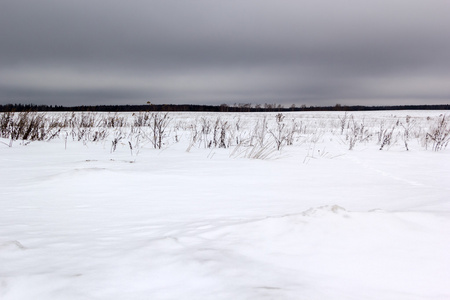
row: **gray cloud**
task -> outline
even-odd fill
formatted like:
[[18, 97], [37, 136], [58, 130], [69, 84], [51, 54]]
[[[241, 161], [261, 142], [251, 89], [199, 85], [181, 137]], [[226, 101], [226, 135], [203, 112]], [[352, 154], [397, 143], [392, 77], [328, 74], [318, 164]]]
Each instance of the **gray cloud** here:
[[242, 0], [218, 1], [199, 0], [177, 1], [115, 1], [3, 0], [0, 4], [0, 103], [25, 102], [72, 105], [79, 104], [140, 104], [150, 100], [156, 103], [197, 103], [272, 102], [316, 105], [349, 104], [364, 104], [373, 105], [419, 103], [450, 103], [450, 36], [450, 3], [446, 0], [422, 1], [383, 1], [329, 0], [307, 1]]

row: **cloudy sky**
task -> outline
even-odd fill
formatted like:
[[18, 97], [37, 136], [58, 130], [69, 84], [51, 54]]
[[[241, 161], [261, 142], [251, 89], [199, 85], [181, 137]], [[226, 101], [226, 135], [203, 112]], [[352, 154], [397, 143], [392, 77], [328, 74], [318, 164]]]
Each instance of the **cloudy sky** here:
[[450, 0], [316, 0], [312, 1], [288, 0], [84, 0], [0, 0], [0, 104], [13, 103], [30, 103], [55, 105], [144, 104], [148, 101], [155, 103], [193, 103], [197, 104], [244, 103], [269, 103], [319, 105], [333, 105], [337, 103], [349, 105], [444, 104], [450, 104]]

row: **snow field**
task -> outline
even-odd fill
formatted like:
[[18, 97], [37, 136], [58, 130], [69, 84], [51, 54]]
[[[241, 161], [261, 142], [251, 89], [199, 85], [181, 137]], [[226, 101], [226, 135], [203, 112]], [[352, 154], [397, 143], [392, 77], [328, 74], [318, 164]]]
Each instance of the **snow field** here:
[[[87, 139], [65, 139], [63, 134], [47, 142], [30, 142], [14, 141], [11, 148], [0, 144], [1, 173], [0, 179], [0, 299], [426, 299], [450, 299], [450, 259], [449, 150], [433, 151], [424, 147], [421, 138], [441, 112], [373, 112], [353, 114], [358, 121], [363, 119], [372, 136], [370, 140], [357, 142], [352, 151], [338, 125], [344, 113], [285, 114], [287, 119], [293, 117], [307, 127], [296, 135], [293, 145], [283, 145], [281, 151], [271, 151], [268, 159], [250, 159], [232, 152], [236, 146], [205, 148], [205, 140], [212, 140], [212, 132], [190, 147], [192, 130], [188, 125], [206, 117], [216, 121], [216, 115], [173, 112], [162, 149], [155, 149], [150, 141], [130, 135], [130, 127], [108, 128], [109, 135], [96, 143]], [[380, 152], [376, 132], [381, 120], [390, 123], [409, 114], [417, 123], [417, 138], [411, 138], [409, 151], [405, 150], [400, 134], [395, 143]], [[240, 137], [249, 136], [256, 123], [266, 115], [271, 127], [275, 129], [274, 114], [217, 114], [224, 120], [241, 120]], [[120, 130], [123, 136], [114, 152], [110, 145]], [[131, 153], [128, 141], [135, 147]], [[175, 130], [180, 140], [175, 142]]]

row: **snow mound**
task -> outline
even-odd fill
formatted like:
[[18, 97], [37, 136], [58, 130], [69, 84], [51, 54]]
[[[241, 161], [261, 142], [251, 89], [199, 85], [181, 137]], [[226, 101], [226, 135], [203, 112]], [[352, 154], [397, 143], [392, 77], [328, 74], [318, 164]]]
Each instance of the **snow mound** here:
[[326, 206], [322, 206], [315, 208], [311, 208], [307, 210], [302, 213], [303, 216], [323, 216], [329, 213], [332, 213], [345, 216], [348, 217], [347, 210], [344, 208], [338, 205], [324, 205]]
[[[431, 295], [433, 291], [448, 291], [446, 278], [450, 278], [450, 262], [448, 258], [450, 245], [442, 236], [450, 236], [450, 223], [447, 218], [429, 213], [387, 212], [378, 210], [367, 212], [350, 212], [337, 205], [312, 208], [302, 213], [268, 218], [236, 224], [215, 230], [201, 236], [207, 240], [197, 247], [204, 249], [225, 249], [240, 262], [233, 264], [232, 268], [242, 275], [239, 285], [254, 285], [246, 276], [257, 277], [259, 273], [273, 272], [272, 276], [263, 284], [274, 288], [269, 289], [273, 296], [277, 294], [281, 298], [301, 292], [303, 286], [312, 286], [319, 276], [324, 291], [314, 290], [309, 296], [314, 299], [322, 297], [333, 298], [333, 289], [340, 290], [349, 298], [363, 294], [367, 296], [378, 293], [379, 298], [411, 299], [411, 295]], [[217, 262], [223, 270], [231, 267], [220, 256], [216, 256]], [[278, 290], [280, 286], [289, 286], [290, 292]], [[273, 264], [277, 266], [276, 270], [270, 269]]]

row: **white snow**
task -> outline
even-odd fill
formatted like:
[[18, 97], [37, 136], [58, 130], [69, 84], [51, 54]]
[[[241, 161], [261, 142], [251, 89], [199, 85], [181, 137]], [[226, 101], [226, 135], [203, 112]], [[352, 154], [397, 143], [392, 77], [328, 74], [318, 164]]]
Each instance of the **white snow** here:
[[[194, 147], [187, 153], [189, 132], [185, 131], [180, 142], [169, 141], [160, 151], [142, 143], [138, 154], [132, 154], [125, 141], [111, 154], [111, 137], [103, 142], [81, 142], [69, 140], [66, 148], [64, 138], [43, 142], [14, 142], [12, 147], [0, 143], [0, 299], [337, 299], [450, 299], [450, 148], [435, 153], [412, 139], [409, 152], [399, 143], [381, 152], [375, 141], [357, 144], [351, 152], [337, 127], [335, 133], [326, 132], [316, 142], [306, 141], [285, 147], [264, 161], [231, 155], [234, 146], [227, 149]], [[359, 118], [365, 117], [369, 122], [410, 115], [425, 124], [427, 116], [436, 117], [443, 112], [390, 112], [352, 113]], [[309, 124], [334, 124], [339, 113], [288, 113]], [[171, 113], [171, 125], [204, 116], [215, 118], [218, 114]], [[242, 121], [252, 124], [264, 114], [239, 114]], [[237, 114], [219, 114], [236, 121]]]

